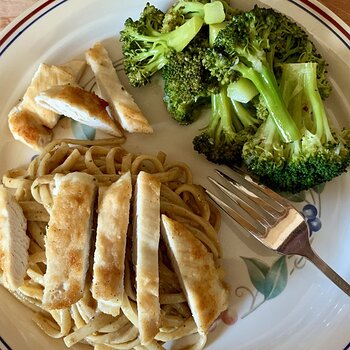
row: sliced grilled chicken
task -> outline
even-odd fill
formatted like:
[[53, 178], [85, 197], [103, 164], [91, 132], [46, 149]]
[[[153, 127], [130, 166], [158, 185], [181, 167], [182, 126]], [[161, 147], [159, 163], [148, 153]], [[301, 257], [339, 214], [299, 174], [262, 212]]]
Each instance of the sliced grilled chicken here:
[[27, 221], [19, 204], [9, 191], [2, 186], [0, 186], [0, 268], [3, 272], [3, 281], [5, 286], [12, 290], [15, 290], [23, 284], [28, 266], [28, 250], [30, 240], [26, 233], [27, 225]]
[[14, 138], [19, 141], [36, 150], [41, 151], [52, 139], [52, 130], [40, 124], [34, 114], [28, 110], [21, 110], [15, 106], [9, 113], [8, 122], [9, 128]]
[[136, 287], [139, 328], [141, 343], [147, 344], [154, 339], [155, 335], [159, 332], [160, 321], [159, 282], [158, 255], [160, 232], [160, 182], [151, 175], [145, 172], [141, 171], [137, 177], [134, 210], [134, 226], [133, 241], [134, 259], [136, 262]]
[[74, 59], [72, 60], [58, 66], [63, 69], [74, 77], [74, 81], [77, 83], [78, 83], [82, 76], [86, 68], [86, 64], [87, 65], [85, 60]]
[[210, 327], [222, 311], [226, 310], [228, 306], [228, 291], [220, 276], [221, 275], [216, 266], [212, 255], [201, 241], [196, 238], [184, 225], [167, 217], [166, 215], [162, 215], [162, 237], [166, 243], [172, 264], [182, 285], [195, 322], [200, 333], [207, 333]]
[[93, 47], [86, 52], [86, 59], [95, 75], [97, 84], [101, 94], [101, 97], [108, 102], [114, 119], [119, 122], [123, 129], [131, 133], [152, 133], [153, 130], [148, 121], [132, 97], [121, 83], [107, 51], [101, 43], [96, 43]]
[[129, 223], [130, 202], [132, 193], [132, 184], [130, 171], [121, 176], [120, 179], [108, 187], [103, 193], [98, 210], [98, 216], [96, 240], [96, 244], [94, 256], [92, 294], [94, 298], [98, 301], [98, 305], [101, 311], [115, 316], [119, 313], [119, 309], [122, 301], [124, 288], [124, 268], [127, 232]]
[[66, 175], [57, 174], [54, 178], [55, 184], [53, 206], [47, 230], [45, 246], [46, 246], [47, 269], [44, 277], [45, 285], [43, 299], [44, 305], [49, 309], [59, 309], [66, 308], [78, 301], [83, 296], [86, 274], [88, 268], [91, 232], [91, 228], [96, 191], [96, 182], [93, 176], [83, 173], [70, 173]]
[[36, 103], [35, 99], [41, 92], [46, 90], [53, 86], [73, 83], [76, 81], [74, 76], [65, 69], [57, 66], [44, 64], [41, 64], [33, 77], [30, 85], [27, 89], [19, 106], [20, 110], [28, 110], [34, 113], [39, 123], [49, 128], [53, 128], [57, 123], [59, 118], [59, 114], [51, 110], [44, 108]]
[[77, 86], [65, 85], [53, 87], [43, 92], [35, 98], [38, 104], [43, 107], [51, 110], [59, 114], [62, 114], [81, 123], [103, 131], [115, 136], [122, 136], [122, 133], [110, 116], [106, 110], [108, 103], [93, 93], [87, 91]]

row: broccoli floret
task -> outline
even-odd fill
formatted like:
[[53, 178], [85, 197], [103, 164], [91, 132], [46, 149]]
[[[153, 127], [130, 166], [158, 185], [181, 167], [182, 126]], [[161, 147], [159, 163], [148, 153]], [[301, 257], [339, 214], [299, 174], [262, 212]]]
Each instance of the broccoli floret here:
[[[271, 9], [260, 8], [255, 6], [253, 10], [235, 15], [225, 28], [221, 30], [215, 40], [213, 49], [208, 50], [203, 62], [213, 75], [217, 77], [222, 84], [227, 84], [241, 77], [249, 79], [255, 86], [259, 92], [269, 114], [273, 119], [281, 136], [286, 143], [300, 139], [300, 133], [283, 100], [278, 87], [279, 74], [278, 69], [283, 62], [296, 62], [315, 59], [321, 60], [304, 31], [285, 16]], [[321, 72], [319, 81], [323, 81]]]
[[174, 52], [168, 62], [161, 71], [164, 82], [164, 97], [163, 99], [170, 114], [179, 124], [189, 124], [193, 122], [195, 118], [199, 115], [202, 108], [210, 104], [210, 95], [219, 92], [219, 88], [217, 80], [210, 75], [209, 71], [205, 69], [201, 62], [204, 53], [209, 44], [207, 32], [203, 28], [200, 32], [184, 50], [180, 52]]
[[328, 117], [317, 84], [317, 63], [300, 63], [298, 64], [286, 64], [282, 65], [281, 88], [283, 97], [302, 135], [300, 139], [287, 144], [281, 138], [271, 116], [262, 124], [255, 135], [245, 143], [242, 153], [245, 164], [252, 173], [260, 177], [260, 180], [268, 186], [278, 191], [295, 193], [302, 191], [331, 180], [345, 172], [350, 163], [349, 139], [345, 137], [347, 129], [340, 131], [330, 127]]
[[[277, 13], [278, 18], [277, 26], [273, 28], [269, 38], [269, 47], [267, 50], [268, 59], [273, 69], [277, 79], [279, 82], [281, 75], [281, 68], [284, 63], [303, 63], [312, 62], [317, 63], [317, 79], [318, 89], [322, 98], [324, 99], [328, 97], [331, 91], [331, 87], [326, 77], [327, 69], [327, 64], [310, 39], [306, 31], [286, 16]], [[264, 16], [266, 12], [265, 9], [256, 9], [260, 12], [260, 16]]]
[[243, 12], [243, 11], [232, 7], [230, 4], [230, 0], [219, 0], [222, 2], [225, 12], [225, 21], [228, 21], [232, 19], [232, 17], [238, 14]]
[[256, 131], [256, 126], [258, 122], [244, 107], [241, 103], [237, 102], [234, 105], [227, 95], [227, 86], [222, 86], [220, 92], [211, 96], [211, 115], [208, 127], [200, 134], [193, 139], [194, 150], [205, 155], [208, 160], [218, 164], [235, 165], [241, 165], [242, 157], [242, 148], [244, 144]]
[[223, 22], [226, 18], [225, 9], [229, 14], [232, 11], [227, 3], [223, 4], [222, 1], [198, 0], [178, 0], [165, 14], [162, 30], [164, 32], [169, 32], [182, 25], [185, 21], [194, 16], [198, 16], [203, 19], [206, 24], [210, 24], [219, 23]]
[[164, 13], [148, 3], [147, 3], [139, 19], [135, 21], [129, 17], [125, 22], [124, 28], [120, 33], [120, 40], [122, 43], [122, 49], [124, 57], [124, 68], [129, 81], [132, 86], [141, 86], [147, 84], [150, 80], [151, 76], [158, 71], [168, 62], [169, 58], [174, 51], [179, 52], [183, 50], [197, 34], [200, 30], [203, 24], [203, 19], [197, 16], [195, 16], [187, 20], [179, 27], [168, 33], [161, 33], [162, 24], [164, 19]]
[[285, 165], [284, 144], [279, 134], [276, 126], [271, 116], [269, 116], [258, 129], [255, 135], [248, 140], [244, 145], [242, 151], [242, 156], [244, 163], [251, 172], [259, 177], [262, 182], [275, 189], [276, 189], [276, 186], [270, 184], [283, 183], [283, 172]]
[[[205, 130], [193, 139], [194, 150], [205, 155], [208, 160], [218, 164], [237, 165], [241, 165], [242, 159], [242, 148], [244, 144], [256, 131], [256, 127], [259, 122], [240, 102], [231, 99], [228, 95], [227, 85], [221, 85], [219, 92], [211, 95], [211, 115], [209, 124]], [[209, 25], [209, 46], [212, 46], [219, 32], [225, 28], [224, 24]]]
[[175, 29], [183, 24], [190, 18], [194, 16], [198, 16], [204, 19], [204, 8], [203, 10], [204, 4], [211, 2], [208, 0], [199, 0], [195, 1], [189, 0], [180, 0], [176, 2], [166, 11], [163, 22], [162, 31], [166, 33], [171, 31]]

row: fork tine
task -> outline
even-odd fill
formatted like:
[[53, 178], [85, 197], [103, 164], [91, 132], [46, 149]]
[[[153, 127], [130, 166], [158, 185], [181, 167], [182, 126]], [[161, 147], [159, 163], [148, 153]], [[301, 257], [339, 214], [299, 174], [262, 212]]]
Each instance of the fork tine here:
[[251, 234], [255, 236], [260, 235], [260, 236], [264, 236], [264, 232], [259, 231], [256, 226], [252, 225], [244, 216], [239, 213], [239, 212], [243, 209], [239, 207], [237, 203], [233, 201], [231, 206], [228, 205], [223, 201], [211, 192], [209, 190], [205, 189], [205, 190], [207, 194], [221, 209], [225, 211], [228, 216], [229, 216], [246, 230]]
[[255, 194], [250, 191], [241, 184], [221, 171], [217, 170], [217, 172], [225, 181], [229, 182], [236, 194], [238, 196], [245, 202], [253, 209], [258, 212], [263, 213], [264, 218], [265, 218], [269, 225], [273, 225], [280, 216], [286, 212], [278, 204], [279, 211], [273, 206], [267, 202], [263, 200]]
[[262, 211], [253, 201], [238, 188], [234, 187], [230, 190], [226, 187], [221, 184], [214, 179], [208, 175], [208, 179], [222, 191], [227, 196], [244, 210], [246, 215], [250, 218], [255, 220], [257, 225], [263, 232], [266, 228], [271, 226], [271, 224], [275, 222], [275, 219], [267, 212]]
[[[218, 174], [223, 178], [229, 182], [234, 186], [238, 184], [240, 186], [247, 190], [252, 194], [251, 198], [257, 199], [259, 205], [263, 204], [266, 208], [266, 203], [277, 212], [282, 213], [286, 213], [286, 206], [290, 207], [289, 202], [279, 195], [273, 191], [266, 187], [262, 187], [253, 181], [250, 181], [245, 178], [246, 174], [241, 170], [239, 168], [239, 172], [232, 172], [230, 177], [219, 169], [215, 169]], [[271, 209], [267, 209], [268, 211]]]

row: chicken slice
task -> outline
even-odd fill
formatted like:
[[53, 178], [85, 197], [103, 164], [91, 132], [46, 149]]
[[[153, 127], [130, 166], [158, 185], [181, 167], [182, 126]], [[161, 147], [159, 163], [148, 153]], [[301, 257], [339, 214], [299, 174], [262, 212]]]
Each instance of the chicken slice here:
[[78, 83], [82, 76], [86, 68], [86, 61], [84, 60], [74, 59], [58, 66], [73, 76], [76, 83]]
[[15, 106], [9, 113], [8, 122], [9, 128], [15, 140], [20, 141], [35, 150], [40, 151], [52, 140], [52, 130], [40, 124], [34, 114], [28, 110], [21, 110]]
[[165, 215], [162, 215], [162, 237], [166, 243], [172, 264], [183, 288], [191, 311], [199, 332], [206, 334], [213, 323], [222, 311], [226, 310], [228, 306], [228, 291], [224, 283], [221, 278], [221, 274], [216, 267], [212, 254], [207, 249], [204, 244], [191, 233], [183, 224], [171, 219]]
[[49, 309], [59, 309], [66, 308], [78, 301], [83, 296], [86, 274], [88, 268], [91, 233], [91, 229], [94, 205], [96, 194], [96, 182], [93, 176], [83, 173], [74, 172], [66, 175], [56, 174], [54, 178], [55, 183], [53, 207], [47, 229], [45, 247], [46, 245], [47, 269], [44, 277], [45, 285], [43, 299], [43, 304]]
[[27, 221], [20, 206], [13, 195], [6, 189], [2, 186], [0, 186], [0, 268], [3, 272], [3, 282], [5, 286], [11, 290], [15, 290], [23, 284], [28, 266], [28, 251], [30, 240], [26, 233], [27, 225]]
[[19, 106], [20, 110], [28, 110], [33, 112], [39, 123], [49, 128], [53, 128], [57, 123], [59, 118], [59, 114], [51, 110], [49, 110], [37, 104], [35, 99], [41, 92], [46, 90], [53, 86], [59, 85], [63, 85], [75, 82], [75, 77], [65, 69], [57, 66], [42, 63], [34, 75], [30, 85], [27, 89]]
[[99, 309], [104, 312], [116, 316], [119, 312], [123, 296], [124, 288], [124, 268], [127, 234], [129, 219], [130, 203], [132, 192], [131, 174], [128, 172], [121, 176], [116, 182], [111, 185], [104, 191], [99, 205], [97, 226], [96, 243], [94, 258], [93, 272], [92, 295], [98, 302]]
[[73, 119], [81, 123], [103, 131], [114, 136], [122, 136], [122, 133], [119, 129], [106, 110], [108, 103], [100, 98], [96, 95], [77, 86], [65, 85], [53, 87], [43, 92], [38, 96], [36, 98], [37, 103], [41, 106]]
[[146, 345], [153, 340], [155, 336], [159, 331], [160, 323], [159, 281], [158, 255], [160, 232], [160, 182], [153, 176], [145, 172], [141, 171], [137, 177], [135, 193], [134, 214], [134, 226], [133, 241], [134, 259], [136, 262], [136, 289], [139, 327], [141, 343]]
[[101, 94], [101, 97], [108, 102], [114, 119], [119, 122], [123, 129], [131, 133], [152, 133], [153, 130], [148, 121], [132, 97], [121, 83], [111, 60], [106, 49], [102, 45], [101, 43], [97, 43], [86, 52], [86, 59], [95, 75], [97, 84]]

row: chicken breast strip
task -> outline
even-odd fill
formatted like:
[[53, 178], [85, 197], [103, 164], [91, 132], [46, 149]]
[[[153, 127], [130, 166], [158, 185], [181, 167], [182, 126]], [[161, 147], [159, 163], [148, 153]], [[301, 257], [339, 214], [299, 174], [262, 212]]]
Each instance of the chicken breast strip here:
[[52, 140], [53, 133], [52, 130], [40, 124], [34, 114], [28, 110], [21, 110], [17, 107], [14, 107], [10, 112], [8, 118], [8, 122], [9, 128], [13, 136], [16, 140], [20, 141], [36, 151], [42, 151], [45, 146]]
[[136, 287], [138, 316], [141, 344], [147, 344], [153, 340], [155, 336], [159, 331], [160, 323], [159, 281], [158, 255], [160, 232], [160, 182], [150, 174], [141, 171], [137, 178], [135, 194], [134, 213], [134, 243], [133, 241], [134, 259], [136, 262]]
[[116, 71], [106, 49], [105, 49], [101, 43], [96, 43], [93, 47], [86, 52], [86, 59], [95, 75], [97, 84], [101, 94], [101, 97], [107, 101], [114, 119], [119, 122], [123, 129], [131, 133], [152, 133], [153, 129], [133, 98], [126, 90], [120, 81]]
[[45, 285], [43, 299], [43, 304], [49, 309], [59, 309], [66, 308], [75, 303], [82, 297], [85, 284], [86, 273], [88, 269], [91, 234], [91, 229], [96, 191], [96, 182], [93, 176], [83, 173], [70, 173], [66, 175], [56, 174], [54, 178], [55, 184], [53, 205], [46, 235], [46, 248], [47, 268], [44, 278]]
[[216, 268], [213, 256], [208, 250], [206, 246], [189, 231], [183, 224], [171, 219], [165, 215], [162, 215], [162, 237], [166, 243], [173, 266], [182, 286], [199, 332], [205, 334], [207, 333], [210, 327], [221, 313], [228, 308], [228, 291], [221, 277], [220, 271]]
[[119, 313], [119, 309], [123, 298], [124, 286], [124, 269], [127, 234], [129, 222], [130, 203], [132, 192], [131, 174], [128, 172], [123, 175], [103, 192], [102, 197], [99, 202], [95, 251], [94, 256], [92, 294], [95, 300], [97, 300], [99, 309], [105, 313], [111, 314], [115, 316]]
[[122, 136], [122, 133], [111, 117], [109, 115], [106, 109], [108, 103], [100, 98], [96, 95], [77, 86], [65, 85], [53, 87], [43, 92], [35, 98], [39, 105], [43, 107], [73, 119], [81, 123], [103, 131], [114, 136]]
[[59, 119], [59, 114], [42, 106], [38, 105], [35, 99], [42, 92], [54, 86], [75, 83], [75, 77], [71, 74], [66, 69], [56, 66], [42, 63], [34, 75], [30, 84], [25, 93], [22, 101], [19, 106], [19, 109], [23, 110], [27, 110], [33, 113], [39, 123], [49, 128], [53, 128], [57, 123]]
[[19, 204], [11, 193], [1, 185], [0, 188], [0, 268], [3, 272], [2, 278], [4, 285], [11, 290], [15, 290], [23, 284], [28, 266], [28, 251], [30, 240], [26, 233], [27, 225], [27, 221]]

